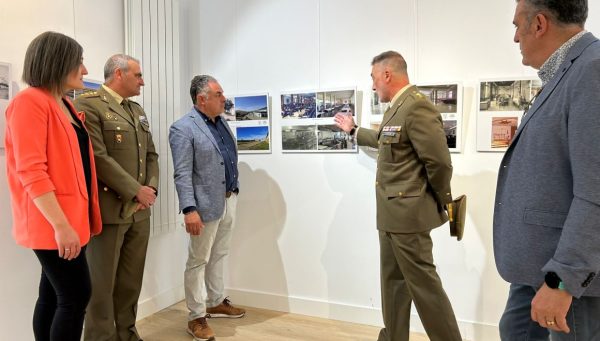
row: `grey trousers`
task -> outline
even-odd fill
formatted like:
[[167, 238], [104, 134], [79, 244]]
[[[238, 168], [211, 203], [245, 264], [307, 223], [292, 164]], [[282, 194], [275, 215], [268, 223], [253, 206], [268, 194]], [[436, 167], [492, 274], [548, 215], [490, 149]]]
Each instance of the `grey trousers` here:
[[204, 222], [205, 226], [200, 235], [194, 236], [190, 235], [190, 240], [188, 250], [188, 258], [184, 275], [184, 284], [186, 304], [190, 312], [188, 317], [190, 321], [206, 315], [206, 307], [213, 307], [219, 305], [224, 299], [224, 281], [223, 277], [225, 256], [228, 256], [237, 203], [237, 195], [233, 194], [225, 200], [225, 206], [223, 215], [220, 219], [209, 222]]

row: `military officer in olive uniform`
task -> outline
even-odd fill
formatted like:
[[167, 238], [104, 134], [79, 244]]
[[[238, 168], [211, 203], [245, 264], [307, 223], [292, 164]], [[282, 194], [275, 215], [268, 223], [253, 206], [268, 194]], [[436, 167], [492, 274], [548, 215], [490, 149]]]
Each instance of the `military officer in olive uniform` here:
[[378, 148], [377, 172], [376, 176], [377, 226], [379, 231], [380, 249], [382, 304], [384, 326], [379, 335], [378, 341], [409, 341], [411, 301], [415, 305], [430, 341], [460, 341], [461, 337], [453, 310], [436, 271], [432, 254], [431, 230], [447, 222], [445, 206], [452, 201], [450, 182], [452, 174], [452, 165], [440, 114], [418, 89], [409, 83], [406, 62], [398, 52], [389, 51], [376, 56], [372, 62], [373, 89], [378, 95], [382, 102], [390, 102], [390, 106], [385, 112], [379, 131], [357, 127], [350, 115], [337, 114], [334, 119], [339, 127], [357, 138], [358, 144]]
[[108, 59], [104, 69], [105, 82], [97, 91], [80, 96], [75, 102], [77, 109], [85, 112], [87, 127], [93, 144], [99, 187], [99, 197], [104, 233], [92, 239], [88, 246], [87, 253], [92, 281], [92, 296], [88, 306], [85, 324], [85, 340], [96, 341], [112, 340], [119, 341], [141, 341], [135, 326], [138, 299], [140, 294], [150, 227], [150, 208], [156, 200], [159, 173], [158, 158], [151, 136], [148, 118], [140, 105], [126, 98], [140, 94], [140, 87], [144, 85], [139, 61], [127, 55], [117, 54]]

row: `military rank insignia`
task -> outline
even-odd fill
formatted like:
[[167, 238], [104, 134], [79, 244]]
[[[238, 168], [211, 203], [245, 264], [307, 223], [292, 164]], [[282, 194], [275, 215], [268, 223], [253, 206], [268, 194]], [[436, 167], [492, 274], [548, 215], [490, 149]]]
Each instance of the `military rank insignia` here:
[[114, 117], [112, 113], [108, 112], [105, 113], [105, 118], [108, 120], [112, 120]]
[[149, 127], [149, 122], [146, 116], [144, 115], [140, 115], [139, 117], [140, 123], [146, 126], [147, 127]]

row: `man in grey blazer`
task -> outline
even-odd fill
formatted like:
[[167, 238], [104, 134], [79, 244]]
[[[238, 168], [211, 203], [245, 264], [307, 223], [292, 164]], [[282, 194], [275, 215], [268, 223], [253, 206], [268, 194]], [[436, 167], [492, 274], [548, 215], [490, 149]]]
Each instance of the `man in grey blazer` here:
[[520, 45], [523, 64], [537, 69], [543, 85], [542, 90], [526, 113], [500, 165], [494, 215], [494, 246], [497, 269], [502, 277], [511, 284], [507, 305], [500, 323], [501, 340], [548, 340], [549, 333], [553, 340], [600, 340], [600, 282], [595, 279], [600, 268], [600, 146], [598, 139], [600, 131], [600, 41], [584, 30], [588, 9], [587, 0], [517, 0], [514, 22], [516, 29], [514, 41]]
[[[175, 183], [179, 201], [179, 207], [183, 213], [186, 230], [190, 235], [190, 240], [184, 280], [186, 303], [190, 312], [187, 330], [197, 340], [214, 340], [215, 334], [206, 322], [206, 317], [217, 317], [240, 318], [246, 313], [243, 309], [234, 307], [224, 295], [223, 269], [225, 256], [228, 254], [239, 189], [236, 141], [225, 119], [220, 116], [224, 111], [225, 97], [222, 89], [216, 79], [206, 74], [192, 78], [190, 92], [194, 107], [170, 127], [169, 140], [173, 158]], [[204, 290], [208, 297], [204, 299]]]

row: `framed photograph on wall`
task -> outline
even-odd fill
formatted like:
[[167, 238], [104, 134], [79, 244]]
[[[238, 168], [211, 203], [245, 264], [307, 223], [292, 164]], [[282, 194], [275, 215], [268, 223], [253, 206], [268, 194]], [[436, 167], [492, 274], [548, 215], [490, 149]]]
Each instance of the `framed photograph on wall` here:
[[541, 81], [536, 78], [512, 78], [508, 79], [499, 79], [481, 80], [479, 84], [477, 97], [479, 100], [477, 116], [477, 151], [504, 152], [509, 146], [521, 120], [525, 109], [530, 103], [541, 87]]
[[459, 83], [427, 83], [418, 85], [417, 86], [420, 92], [427, 96], [441, 114], [448, 147], [450, 151], [456, 153], [460, 152], [462, 148], [463, 96], [463, 86]]
[[224, 116], [236, 137], [237, 141], [238, 152], [242, 154], [257, 153], [261, 154], [266, 153], [271, 153], [271, 119], [269, 101], [269, 97], [267, 93], [243, 95], [235, 95], [227, 99]]
[[343, 88], [338, 89], [298, 92], [289, 92], [281, 94], [281, 116], [282, 152], [319, 152], [328, 153], [332, 152], [343, 153], [358, 153], [357, 145], [349, 135], [335, 126], [333, 118], [336, 114], [352, 115], [356, 121], [357, 114], [356, 101], [356, 88]]
[[0, 62], [0, 148], [4, 148], [5, 126], [6, 125], [5, 118], [5, 112], [9, 102], [13, 95], [12, 90], [11, 64], [2, 62]]
[[378, 130], [383, 118], [384, 111], [388, 104], [380, 102], [379, 98], [376, 92], [371, 90], [370, 103], [370, 108], [371, 110], [369, 118], [369, 122], [371, 129], [376, 129], [373, 127], [377, 127], [376, 131]]

